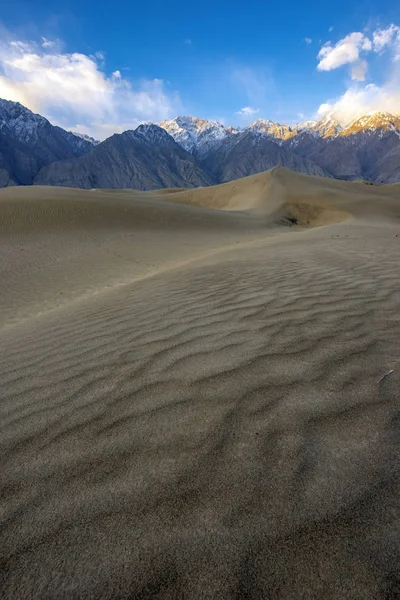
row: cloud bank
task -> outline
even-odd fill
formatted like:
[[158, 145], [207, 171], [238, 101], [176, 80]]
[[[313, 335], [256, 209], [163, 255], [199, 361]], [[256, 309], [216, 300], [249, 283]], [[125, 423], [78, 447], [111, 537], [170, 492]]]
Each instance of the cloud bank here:
[[43, 37], [40, 44], [16, 40], [0, 41], [0, 97], [19, 102], [34, 111], [43, 114], [63, 127], [84, 132], [102, 139], [113, 133], [136, 127], [140, 122], [161, 120], [175, 115], [182, 109], [178, 93], [168, 93], [163, 81], [158, 78], [141, 82], [134, 87], [129, 80], [123, 78], [120, 71], [114, 71], [109, 77], [104, 71], [100, 63], [105, 57], [101, 54], [91, 56], [80, 53], [65, 53], [53, 51], [57, 45]]

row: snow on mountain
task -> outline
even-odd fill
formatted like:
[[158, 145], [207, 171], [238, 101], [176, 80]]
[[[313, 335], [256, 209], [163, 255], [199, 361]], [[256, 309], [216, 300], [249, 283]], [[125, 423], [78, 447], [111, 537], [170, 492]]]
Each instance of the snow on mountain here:
[[39, 129], [45, 127], [48, 122], [44, 117], [34, 113], [17, 102], [0, 99], [0, 130], [5, 128], [20, 141], [24, 143], [34, 142], [37, 138]]
[[59, 132], [66, 140], [70, 146], [75, 156], [79, 156], [89, 151], [96, 146], [99, 142], [90, 137], [83, 134], [78, 134], [74, 132], [67, 131], [61, 128], [54, 126]]
[[69, 133], [71, 133], [75, 136], [84, 140], [90, 143], [94, 146], [98, 145], [100, 142], [100, 141], [86, 134], [78, 132], [74, 132], [70, 131]]
[[174, 142], [173, 138], [165, 129], [158, 125], [151, 123], [146, 123], [139, 125], [135, 130], [125, 131], [122, 135], [128, 134], [134, 138], [139, 138], [148, 143], [152, 144], [156, 144], [167, 145]]
[[60, 127], [51, 125], [47, 119], [38, 114], [33, 113], [32, 111], [17, 102], [0, 99], [0, 131], [6, 129], [18, 142], [32, 146], [37, 143], [42, 136], [46, 137], [50, 132], [59, 134], [70, 146], [74, 154], [80, 155], [88, 151], [99, 142], [88, 136], [64, 130]]
[[190, 153], [202, 156], [214, 146], [236, 130], [226, 127], [220, 123], [198, 118], [190, 115], [188, 116], [179, 116], [171, 120], [162, 121], [159, 126], [166, 130], [175, 140], [179, 144]]
[[[400, 130], [400, 116], [381, 111], [365, 115], [343, 128], [331, 113], [318, 122], [310, 121], [291, 126], [260, 118], [244, 128], [236, 128], [193, 116], [180, 116], [157, 124], [147, 123], [121, 135], [127, 139], [130, 135], [138, 142], [144, 142], [147, 146], [156, 148], [156, 154], [161, 151], [171, 152], [172, 147], [179, 154], [176, 144], [202, 161], [224, 161], [224, 155], [232, 157], [231, 172], [240, 173], [241, 154], [235, 148], [260, 155], [259, 167], [267, 165], [262, 154], [268, 151], [279, 163], [282, 157], [277, 152], [276, 145], [293, 152], [300, 157], [310, 159], [314, 165], [302, 166], [303, 172], [314, 172], [315, 162], [327, 173], [340, 178], [355, 178], [366, 177], [373, 181], [392, 181], [397, 177]], [[92, 152], [99, 143], [88, 135], [67, 131], [50, 123], [46, 118], [34, 113], [19, 103], [0, 99], [0, 135], [2, 143], [0, 150], [0, 162], [5, 165], [0, 174], [0, 187], [12, 183], [31, 184], [41, 169], [54, 162], [81, 156]], [[288, 164], [295, 164], [294, 159], [286, 157]], [[233, 157], [238, 163], [238, 169], [233, 163]], [[250, 162], [246, 171], [251, 171]]]
[[338, 121], [331, 116], [332, 115], [327, 115], [313, 126], [308, 129], [307, 131], [316, 137], [325, 138], [329, 138], [334, 137], [339, 134], [342, 130], [342, 128]]
[[395, 132], [400, 138], [400, 117], [387, 112], [380, 112], [382, 111], [368, 114], [354, 121], [341, 131], [340, 136], [348, 136], [362, 133], [369, 135], [373, 133], [378, 133], [378, 135], [382, 136], [387, 132]]
[[276, 123], [270, 120], [258, 119], [244, 129], [261, 133], [269, 137], [277, 142], [289, 139], [296, 135], [297, 132], [288, 125], [281, 125], [280, 123]]
[[255, 121], [243, 129], [248, 130], [257, 131], [263, 133], [268, 133], [271, 127], [278, 125], [278, 124], [272, 121], [272, 120], [259, 118]]
[[307, 121], [294, 126], [292, 130], [297, 130], [298, 134], [309, 133], [315, 137], [327, 139], [334, 138], [338, 136], [343, 137], [356, 134], [365, 133], [372, 134], [370, 133], [380, 131], [382, 136], [384, 132], [392, 131], [396, 132], [400, 135], [400, 117], [387, 112], [380, 111], [367, 114], [352, 122], [344, 128], [338, 122], [332, 115], [328, 115], [319, 121]]
[[318, 121], [314, 120], [310, 120], [299, 123], [296, 123], [293, 127], [293, 129], [299, 132], [306, 130], [310, 130], [312, 128], [316, 125], [317, 125]]
[[261, 134], [281, 145], [285, 142], [291, 141], [293, 147], [297, 145], [297, 139], [299, 135], [310, 135], [317, 138], [330, 138], [336, 136], [342, 131], [342, 127], [333, 117], [328, 115], [319, 121], [307, 121], [294, 127], [269, 120], [260, 118], [244, 128], [226, 127], [218, 122], [214, 122], [192, 116], [177, 117], [171, 120], [162, 121], [159, 125], [163, 128], [186, 150], [201, 157], [205, 156], [209, 150], [220, 144], [226, 137], [241, 132], [253, 132]]

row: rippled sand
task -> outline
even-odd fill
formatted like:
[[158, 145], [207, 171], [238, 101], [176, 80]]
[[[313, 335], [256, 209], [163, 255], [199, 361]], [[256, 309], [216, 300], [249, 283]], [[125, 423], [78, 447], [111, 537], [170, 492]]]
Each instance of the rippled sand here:
[[51, 188], [14, 188], [0, 191], [0, 383], [1, 470], [0, 597], [13, 599], [147, 598], [168, 599], [356, 599], [397, 598], [400, 593], [400, 403], [400, 186], [370, 186], [305, 177], [279, 168], [269, 172], [213, 188], [169, 192], [87, 191]]

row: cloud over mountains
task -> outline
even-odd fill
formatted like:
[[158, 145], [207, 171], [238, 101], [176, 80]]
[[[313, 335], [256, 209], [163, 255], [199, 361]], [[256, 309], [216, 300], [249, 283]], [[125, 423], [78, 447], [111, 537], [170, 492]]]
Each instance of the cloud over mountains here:
[[66, 53], [61, 51], [55, 42], [42, 38], [42, 44], [11, 39], [0, 42], [0, 97], [21, 102], [32, 110], [46, 114], [61, 125], [88, 133], [102, 139], [115, 132], [133, 128], [143, 121], [156, 121], [179, 112], [181, 105], [178, 93], [168, 91], [164, 82], [159, 79], [144, 80], [134, 85], [117, 70], [110, 75], [105, 74], [102, 62], [103, 55], [92, 56], [79, 53]]

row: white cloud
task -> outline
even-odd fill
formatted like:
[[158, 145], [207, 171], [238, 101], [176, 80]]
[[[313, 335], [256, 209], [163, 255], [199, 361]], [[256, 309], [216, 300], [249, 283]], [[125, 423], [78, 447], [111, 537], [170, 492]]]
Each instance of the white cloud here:
[[41, 44], [43, 48], [47, 48], [54, 47], [56, 44], [56, 42], [46, 39], [48, 38], [42, 37], [42, 44]]
[[400, 86], [393, 81], [381, 86], [374, 84], [369, 84], [360, 87], [356, 86], [351, 87], [340, 97], [332, 101], [323, 104], [319, 107], [317, 116], [321, 117], [331, 113], [342, 125], [346, 125], [353, 120], [371, 112], [380, 111], [385, 111], [396, 114], [400, 114]]
[[334, 27], [332, 26], [330, 26], [328, 31], [331, 32], [333, 31]]
[[399, 31], [399, 27], [392, 24], [385, 29], [381, 29], [377, 30], [373, 33], [373, 47], [376, 52], [381, 52], [384, 48], [392, 43], [394, 39], [398, 35]]
[[247, 107], [244, 107], [235, 113], [236, 114], [240, 116], [245, 116], [245, 117], [253, 115], [258, 113], [260, 109], [257, 108], [257, 109], [250, 106], [245, 106]]
[[304, 40], [308, 45], [312, 43], [312, 39], [308, 37], [307, 36]]
[[[343, 54], [337, 55], [330, 58], [333, 62], [326, 66], [334, 68], [340, 64], [350, 63], [351, 77], [354, 82], [362, 82], [365, 78], [367, 67], [367, 62], [359, 56], [362, 50], [368, 51], [372, 50], [380, 55], [386, 48], [390, 50], [385, 59], [387, 63], [386, 69], [390, 74], [388, 79], [381, 84], [371, 83], [366, 84], [354, 83], [340, 96], [322, 104], [317, 111], [317, 118], [330, 114], [334, 117], [343, 125], [368, 113], [379, 111], [385, 111], [400, 114], [400, 27], [393, 24], [385, 29], [377, 29], [371, 33], [372, 42], [362, 34], [358, 33], [356, 38], [354, 33], [340, 41], [333, 49], [337, 48], [346, 40], [351, 41], [353, 48], [351, 52], [347, 46], [346, 63]], [[329, 52], [325, 56], [329, 58]]]
[[[178, 113], [181, 107], [179, 97], [176, 93], [167, 93], [163, 81], [158, 79], [143, 81], [134, 87], [129, 80], [123, 78], [118, 70], [109, 77], [103, 72], [95, 58], [79, 53], [70, 54], [52, 51], [52, 46], [46, 46], [14, 40], [10, 42], [0, 42], [0, 97], [20, 102], [32, 110], [52, 118], [64, 127], [73, 129], [78, 122], [83, 126], [86, 132], [96, 137], [104, 138], [107, 134], [124, 129], [131, 128], [143, 121], [158, 121]], [[103, 54], [97, 52], [97, 59], [104, 59]]]
[[392, 24], [385, 29], [381, 29], [377, 30], [373, 33], [373, 43], [374, 51], [378, 53], [382, 53], [386, 48], [390, 48], [393, 52], [393, 57], [395, 61], [400, 60], [400, 27]]
[[317, 118], [321, 118], [325, 116], [333, 111], [333, 105], [329, 103], [322, 103], [318, 109], [316, 116]]
[[352, 32], [333, 46], [330, 41], [322, 47], [317, 57], [320, 61], [318, 64], [317, 69], [321, 71], [330, 71], [346, 64], [352, 64], [358, 62], [360, 57], [360, 52], [365, 51], [370, 51], [372, 48], [372, 43], [362, 32]]
[[366, 61], [365, 60], [361, 60], [356, 63], [353, 64], [351, 68], [351, 78], [354, 80], [360, 81], [364, 81], [365, 79], [366, 74], [368, 66]]
[[361, 54], [373, 51], [380, 54], [387, 48], [392, 49], [392, 55], [395, 61], [400, 60], [400, 28], [396, 25], [392, 24], [385, 29], [378, 29], [372, 32], [372, 40], [363, 33], [359, 32], [353, 32], [340, 40], [333, 46], [331, 42], [327, 42], [320, 50], [317, 57], [319, 61], [317, 69], [321, 71], [329, 71], [347, 64], [350, 64], [350, 75], [353, 80], [364, 81], [368, 66], [366, 60], [361, 58]]

